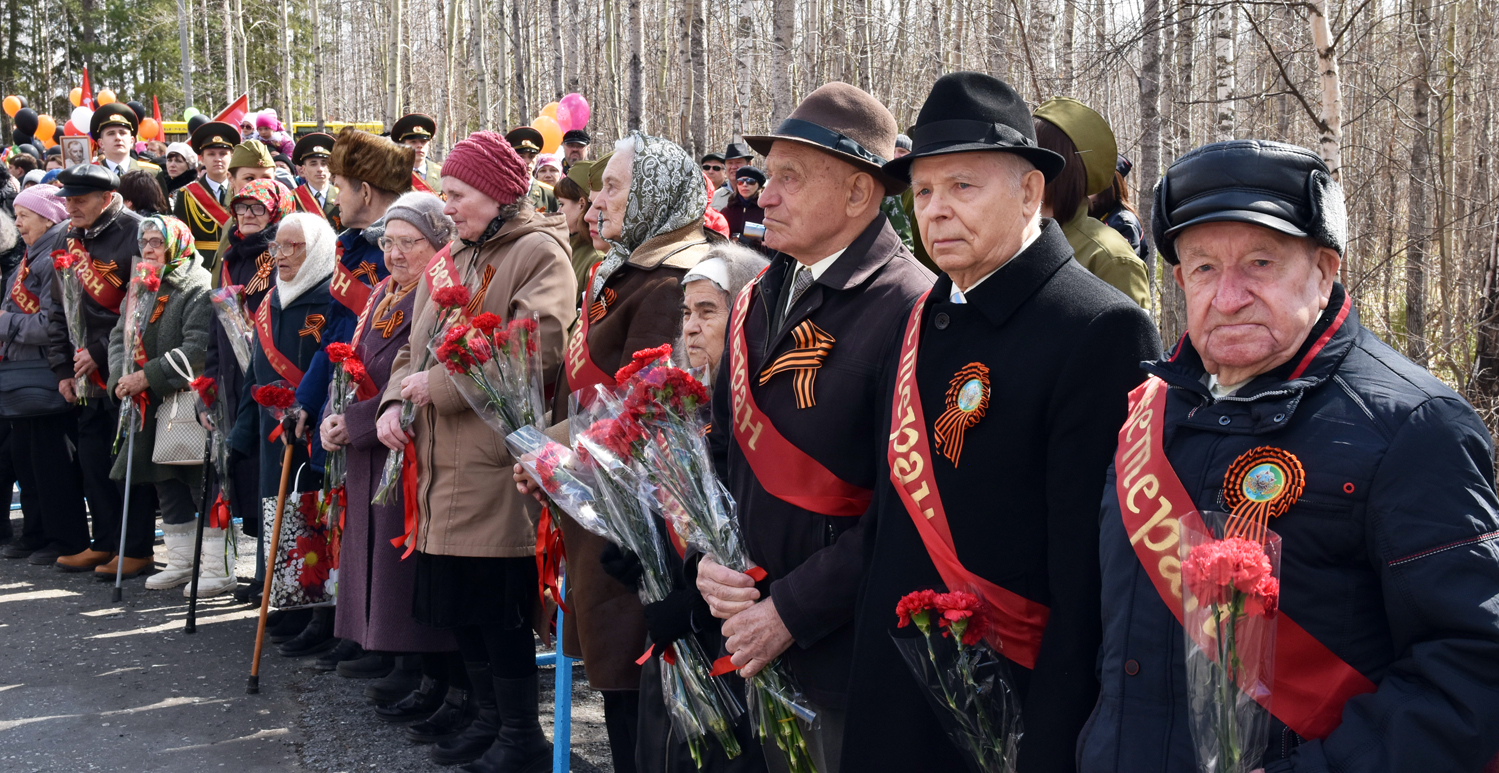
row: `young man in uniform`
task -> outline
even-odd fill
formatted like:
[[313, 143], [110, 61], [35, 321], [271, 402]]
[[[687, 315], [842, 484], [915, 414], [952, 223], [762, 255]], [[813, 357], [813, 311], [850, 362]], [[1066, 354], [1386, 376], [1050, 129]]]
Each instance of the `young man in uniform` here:
[[322, 215], [336, 231], [341, 230], [341, 222], [337, 204], [338, 188], [331, 183], [329, 160], [335, 140], [332, 136], [325, 133], [311, 133], [299, 140], [294, 147], [292, 161], [297, 168], [303, 180], [293, 192], [298, 210]]

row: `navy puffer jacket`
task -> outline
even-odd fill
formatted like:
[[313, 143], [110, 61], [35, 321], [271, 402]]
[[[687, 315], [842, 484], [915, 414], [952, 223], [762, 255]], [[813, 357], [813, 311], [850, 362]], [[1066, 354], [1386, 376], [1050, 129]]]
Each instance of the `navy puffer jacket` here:
[[[1201, 359], [1185, 338], [1170, 357], [1147, 368], [1169, 384], [1163, 437], [1165, 454], [1199, 510], [1225, 510], [1220, 494], [1226, 469], [1242, 452], [1268, 444], [1296, 454], [1307, 473], [1305, 494], [1270, 526], [1283, 537], [1281, 610], [1378, 687], [1347, 701], [1338, 727], [1323, 740], [1304, 740], [1273, 718], [1264, 768], [1269, 772], [1367, 771], [1424, 773], [1478, 771], [1499, 749], [1499, 505], [1495, 498], [1491, 438], [1473, 409], [1453, 391], [1361, 327], [1340, 285], [1296, 358], [1219, 401], [1210, 396]], [[1101, 551], [1104, 632], [1099, 664], [1102, 696], [1078, 742], [1080, 772], [1196, 773], [1187, 713], [1183, 631], [1144, 571], [1124, 527], [1111, 468], [1102, 508]]]

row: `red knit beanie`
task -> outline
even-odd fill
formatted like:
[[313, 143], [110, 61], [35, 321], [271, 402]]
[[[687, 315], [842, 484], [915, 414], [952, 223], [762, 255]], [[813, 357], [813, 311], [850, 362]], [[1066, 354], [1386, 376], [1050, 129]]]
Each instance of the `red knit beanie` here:
[[448, 155], [442, 167], [441, 175], [458, 179], [487, 195], [502, 205], [513, 203], [528, 192], [530, 187], [526, 165], [502, 135], [487, 131], [478, 131], [456, 144]]

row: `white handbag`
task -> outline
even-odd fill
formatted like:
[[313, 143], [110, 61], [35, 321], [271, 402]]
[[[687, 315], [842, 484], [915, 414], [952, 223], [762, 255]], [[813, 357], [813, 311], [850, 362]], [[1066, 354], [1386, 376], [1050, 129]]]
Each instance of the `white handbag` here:
[[[157, 408], [155, 438], [151, 462], [161, 465], [196, 465], [202, 463], [207, 431], [198, 421], [197, 412], [198, 397], [191, 388], [165, 396], [161, 405]], [[163, 358], [176, 373], [189, 383], [193, 378], [190, 363], [182, 350], [173, 348]]]

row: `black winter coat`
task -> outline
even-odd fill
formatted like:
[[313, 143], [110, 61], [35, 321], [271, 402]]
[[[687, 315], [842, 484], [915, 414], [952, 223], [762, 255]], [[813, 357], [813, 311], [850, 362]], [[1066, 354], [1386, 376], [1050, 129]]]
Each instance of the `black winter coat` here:
[[[893, 374], [901, 329], [916, 299], [931, 286], [934, 276], [915, 261], [883, 215], [879, 215], [829, 269], [805, 291], [779, 330], [771, 330], [770, 311], [786, 304], [786, 277], [797, 261], [777, 253], [756, 289], [745, 325], [748, 373], [759, 374], [768, 363], [795, 346], [790, 331], [807, 318], [836, 340], [814, 379], [815, 405], [798, 409], [794, 375], [783, 372], [762, 385], [752, 376], [749, 388], [761, 411], [782, 436], [846, 483], [873, 490], [886, 429], [872, 421], [886, 401], [879, 387]], [[727, 346], [713, 394], [713, 426], [725, 428], [708, 435], [719, 473], [733, 495], [750, 558], [768, 572], [769, 596], [795, 642], [783, 657], [811, 701], [838, 709], [845, 705], [854, 635], [852, 621], [862, 570], [862, 516], [830, 516], [808, 511], [773, 496], [762, 486], [733, 437], [733, 409], [730, 402], [731, 365]]]
[[[1280, 611], [1376, 685], [1377, 691], [1352, 698], [1343, 706], [1340, 725], [1323, 740], [1304, 740], [1272, 717], [1264, 767], [1268, 773], [1350, 771], [1469, 773], [1478, 770], [1499, 751], [1499, 511], [1494, 485], [1490, 435], [1470, 405], [1432, 375], [1401, 356], [1360, 325], [1341, 286], [1336, 286], [1328, 307], [1293, 360], [1216, 402], [1205, 387], [1203, 362], [1185, 337], [1169, 357], [1146, 367], [1168, 383], [1163, 440], [1165, 454], [1198, 509], [1223, 510], [1221, 490], [1227, 468], [1241, 453], [1266, 444], [1294, 453], [1306, 471], [1306, 489], [1295, 505], [1270, 525], [1282, 538]], [[1124, 527], [1111, 468], [1103, 499], [1100, 549], [1104, 587], [1104, 639], [1100, 656], [1101, 698], [1078, 745], [1082, 771], [1196, 772], [1188, 721], [1182, 629], [1144, 572]]]
[[[89, 229], [68, 228], [66, 238], [80, 239], [94, 264], [114, 264], [113, 274], [120, 282], [120, 287], [127, 287], [135, 261], [139, 258], [138, 229], [142, 218], [124, 206], [122, 197], [115, 193], [111, 202]], [[85, 347], [98, 367], [100, 378], [107, 382], [109, 378], [109, 339], [120, 314], [101, 305], [85, 292], [81, 304], [86, 327]], [[52, 341], [53, 351], [49, 359], [54, 363], [53, 370], [61, 378], [73, 378], [73, 345], [66, 338]], [[53, 282], [53, 292], [60, 308], [63, 296], [60, 282]], [[66, 240], [58, 248], [67, 249]]]
[[[1126, 417], [1127, 393], [1145, 377], [1138, 363], [1161, 347], [1152, 321], [1136, 303], [1077, 264], [1057, 222], [1043, 219], [1043, 232], [1032, 245], [966, 294], [965, 304], [951, 303], [952, 279], [941, 275], [924, 305], [916, 377], [932, 455], [925, 460], [932, 468], [961, 562], [969, 571], [1050, 609], [1034, 672], [1012, 664], [1011, 672], [1022, 706], [1024, 733], [1019, 752], [1020, 771], [1073, 771], [1076, 738], [1096, 700], [1095, 659], [1100, 638], [1097, 505], [1119, 427]], [[965, 770], [964, 753], [946, 738], [938, 718], [892, 642], [897, 600], [913, 590], [945, 587], [893, 483], [885, 449], [895, 383], [887, 380], [877, 420], [881, 430], [879, 484], [865, 531], [867, 565], [856, 618], [857, 633], [843, 761], [845, 769], [862, 771]], [[949, 384], [960, 370], [974, 361], [989, 367], [990, 397], [985, 416], [965, 431], [957, 465], [938, 452], [933, 426], [946, 409]]]

